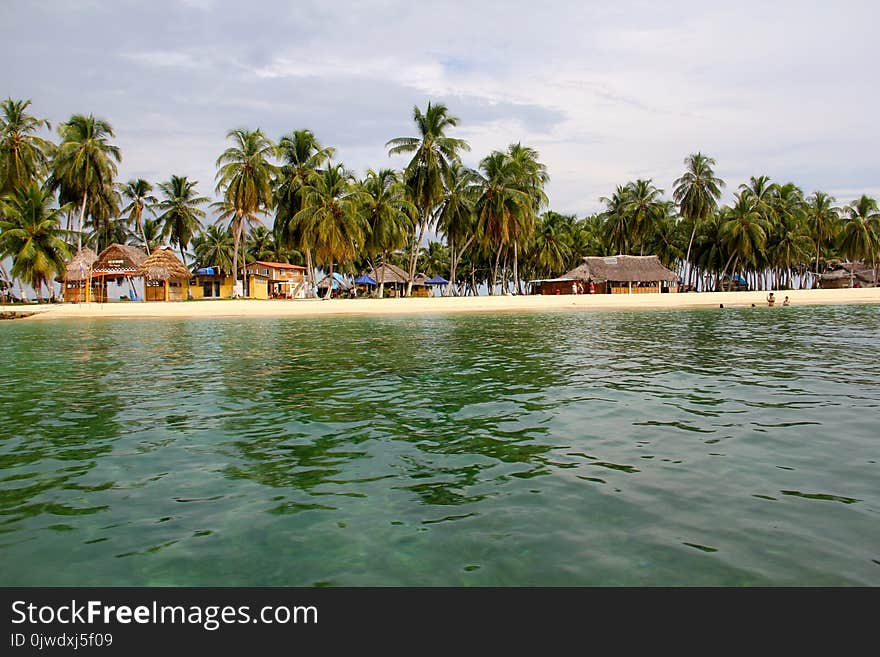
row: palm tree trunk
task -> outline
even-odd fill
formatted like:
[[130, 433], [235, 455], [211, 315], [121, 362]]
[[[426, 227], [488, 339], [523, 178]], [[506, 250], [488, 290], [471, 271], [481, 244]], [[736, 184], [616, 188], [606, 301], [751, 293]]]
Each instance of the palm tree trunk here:
[[719, 286], [722, 289], [719, 291], [724, 291], [723, 285], [724, 283], [724, 276], [727, 274], [728, 268], [733, 261], [735, 257], [735, 253], [730, 255], [730, 257], [725, 265], [720, 277], [719, 281], [720, 285], [716, 285], [716, 290]]
[[384, 290], [385, 278], [386, 270], [385, 263], [387, 259], [387, 250], [383, 250], [382, 257], [382, 267], [380, 275], [380, 279], [378, 291], [378, 298], [384, 298]]
[[245, 219], [243, 216], [239, 228], [239, 244], [241, 248], [242, 260], [242, 268], [245, 270], [242, 277], [243, 281], [242, 285], [243, 295], [246, 299], [248, 296], [248, 279], [246, 267], [247, 266], [246, 255], [246, 237], [244, 229]]
[[454, 277], [456, 266], [456, 253], [453, 238], [449, 237], [449, 244], [450, 258], [449, 285], [446, 289], [442, 290], [441, 296], [449, 296], [453, 294]]
[[150, 247], [148, 243], [142, 218], [138, 218], [138, 222], [144, 244], [144, 248], [148, 256], [150, 253]]
[[499, 245], [496, 255], [494, 265], [492, 269], [491, 280], [491, 284], [488, 291], [490, 295], [494, 295], [494, 292], [497, 281], [497, 276], [501, 253], [503, 245]]
[[234, 241], [232, 270], [233, 285], [232, 296], [234, 299], [235, 293], [235, 286], [238, 280], [238, 236], [239, 234], [236, 225], [234, 232]]
[[328, 299], [331, 297], [333, 286], [333, 266], [334, 264], [331, 259], [329, 268], [328, 281], [328, 288], [326, 293], [324, 299]]
[[[427, 203], [423, 209], [422, 216], [419, 223], [418, 236], [412, 246], [410, 257], [407, 286], [406, 287], [406, 295], [408, 298], [411, 294], [412, 285], [417, 265], [418, 256], [421, 242], [429, 220], [429, 208]], [[415, 229], [414, 234], [415, 237]]]
[[311, 249], [307, 247], [305, 250], [307, 274], [307, 277], [309, 281], [309, 288], [307, 294], [307, 298], [314, 298], [315, 294], [315, 274], [311, 254]]
[[518, 273], [518, 241], [516, 238], [514, 242], [513, 275], [513, 291], [518, 294], [521, 293], [519, 278]]
[[693, 269], [692, 265], [690, 261], [690, 256], [695, 235], [697, 226], [697, 223], [695, 219], [694, 224], [690, 238], [686, 256], [684, 261], [687, 262], [688, 268], [688, 276], [687, 285], [690, 286], [691, 282], [692, 276], [691, 276]]
[[81, 208], [80, 218], [79, 225], [79, 230], [78, 251], [81, 251], [82, 247], [82, 236], [84, 220], [84, 216], [87, 200], [88, 193], [89, 192], [85, 191]]
[[[183, 244], [179, 240], [180, 253], [181, 257], [181, 261], [186, 268], [186, 260], [185, 258]], [[187, 287], [186, 294], [186, 298], [189, 299], [191, 298], [191, 294], [189, 284], [189, 277], [186, 282]]]

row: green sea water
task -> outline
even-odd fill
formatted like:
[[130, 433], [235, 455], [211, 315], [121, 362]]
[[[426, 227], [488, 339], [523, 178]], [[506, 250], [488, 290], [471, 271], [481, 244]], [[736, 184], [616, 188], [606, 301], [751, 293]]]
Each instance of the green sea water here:
[[880, 585], [880, 309], [877, 305], [708, 310], [435, 316], [398, 318], [173, 320], [7, 321], [0, 326], [0, 585], [458, 585]]

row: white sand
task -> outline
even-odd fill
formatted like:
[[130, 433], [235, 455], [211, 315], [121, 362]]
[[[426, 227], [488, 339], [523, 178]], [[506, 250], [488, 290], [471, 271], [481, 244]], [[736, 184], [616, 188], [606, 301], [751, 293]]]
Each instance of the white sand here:
[[[0, 311], [36, 312], [27, 321], [73, 318], [134, 318], [157, 317], [181, 318], [240, 317], [306, 317], [310, 316], [435, 314], [471, 312], [478, 313], [574, 310], [663, 309], [709, 307], [717, 308], [723, 303], [726, 308], [750, 307], [752, 303], [765, 308], [767, 292], [728, 292], [722, 293], [643, 294], [621, 295], [494, 296], [393, 299], [362, 299], [270, 301], [252, 300], [218, 300], [179, 302], [132, 302], [15, 306], [0, 306]], [[775, 292], [778, 308], [787, 294], [794, 306], [861, 303], [880, 304], [880, 287], [830, 290], [799, 290]]]

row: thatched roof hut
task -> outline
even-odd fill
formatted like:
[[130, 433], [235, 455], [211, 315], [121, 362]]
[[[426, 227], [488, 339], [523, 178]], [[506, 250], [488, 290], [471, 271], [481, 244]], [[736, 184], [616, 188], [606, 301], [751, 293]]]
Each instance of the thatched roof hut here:
[[392, 264], [387, 263], [375, 268], [367, 275], [379, 282], [384, 281], [385, 284], [406, 284], [409, 278], [407, 272]]
[[93, 266], [93, 273], [99, 275], [107, 277], [140, 276], [139, 271], [147, 257], [145, 253], [139, 248], [121, 244], [112, 244], [103, 250], [99, 255]]
[[74, 257], [67, 263], [65, 273], [57, 279], [60, 282], [79, 282], [89, 278], [94, 264], [98, 257], [90, 248], [84, 247], [76, 253]]
[[170, 248], [158, 247], [145, 259], [135, 275], [144, 277], [145, 301], [179, 301], [184, 299], [191, 274]]
[[188, 280], [191, 275], [189, 271], [170, 248], [165, 248], [159, 247], [154, 249], [153, 253], [144, 260], [138, 274], [150, 281]]
[[850, 287], [851, 282], [860, 286], [874, 286], [875, 274], [872, 268], [868, 265], [862, 262], [848, 262], [832, 261], [828, 263], [828, 268], [820, 277], [820, 287], [827, 289], [841, 288]]
[[663, 281], [670, 282], [678, 280], [678, 276], [673, 272], [662, 265], [657, 256], [644, 256], [618, 255], [611, 257], [596, 257], [592, 256], [584, 257], [581, 265], [563, 275], [564, 279], [604, 282], [608, 281], [621, 282], [650, 282]]

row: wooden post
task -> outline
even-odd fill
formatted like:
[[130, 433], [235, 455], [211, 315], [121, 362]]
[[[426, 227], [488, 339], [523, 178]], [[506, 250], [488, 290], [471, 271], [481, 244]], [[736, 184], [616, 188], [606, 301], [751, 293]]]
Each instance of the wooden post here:
[[169, 282], [167, 278], [164, 283], [164, 294], [165, 292], [164, 301], [168, 302], [169, 298]]
[[631, 294], [632, 294], [632, 281], [629, 281], [628, 284], [628, 293]]

